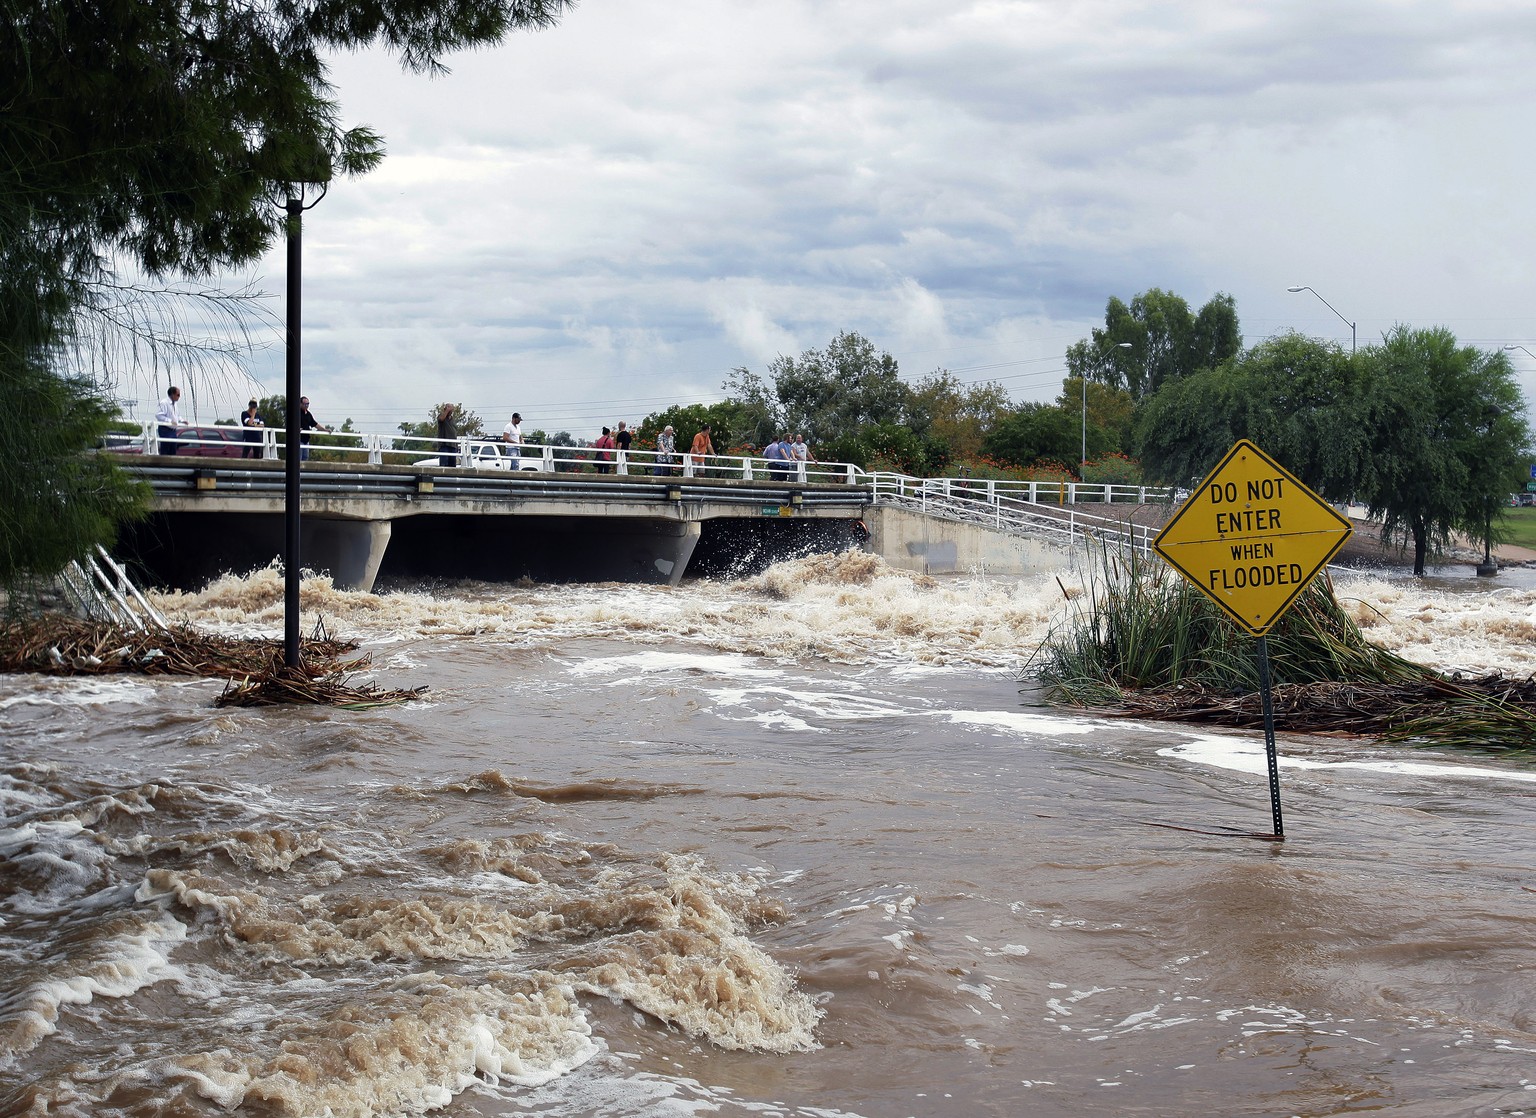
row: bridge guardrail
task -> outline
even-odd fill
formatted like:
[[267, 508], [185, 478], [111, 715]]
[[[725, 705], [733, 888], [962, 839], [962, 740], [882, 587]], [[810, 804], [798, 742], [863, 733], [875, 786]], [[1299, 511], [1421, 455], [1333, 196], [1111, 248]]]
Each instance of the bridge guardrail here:
[[[683, 498], [742, 504], [784, 502], [789, 497], [783, 488], [759, 489], [741, 482], [807, 486], [793, 495], [796, 504], [847, 503], [847, 489], [860, 490], [871, 503], [892, 502], [949, 517], [1007, 529], [1124, 539], [1145, 551], [1152, 532], [1121, 520], [1075, 510], [1077, 504], [1143, 504], [1177, 498], [1170, 488], [1063, 481], [1020, 481], [963, 477], [919, 478], [891, 472], [867, 472], [852, 463], [786, 462], [751, 456], [673, 454], [667, 457], [649, 450], [522, 444], [515, 460], [499, 440], [465, 437], [447, 440], [421, 436], [336, 432], [317, 436], [308, 449], [340, 454], [343, 461], [410, 468], [410, 472], [326, 474], [312, 458], [305, 470], [304, 491], [313, 495], [419, 495], [422, 470], [441, 471], [433, 479], [434, 492], [457, 496], [592, 497], [595, 488], [576, 478], [590, 467], [613, 477], [600, 491], [609, 499], [658, 500], [657, 482], [687, 491]], [[223, 451], [221, 458], [186, 452], [187, 466], [144, 465], [136, 468], [161, 493], [186, 489], [189, 469], [217, 466], [225, 490], [278, 493], [285, 487], [281, 473], [271, 470], [241, 470], [228, 464], [243, 440], [178, 438], [183, 445]], [[160, 447], [151, 425], [141, 436], [116, 436], [115, 449], [154, 455]], [[283, 429], [260, 429], [260, 458], [270, 461], [279, 458], [287, 436]], [[845, 492], [823, 497], [815, 487], [834, 487]], [[1049, 517], [1038, 510], [1053, 505], [1061, 511]], [[474, 466], [444, 466], [443, 459]], [[716, 487], [713, 480], [734, 483]]]

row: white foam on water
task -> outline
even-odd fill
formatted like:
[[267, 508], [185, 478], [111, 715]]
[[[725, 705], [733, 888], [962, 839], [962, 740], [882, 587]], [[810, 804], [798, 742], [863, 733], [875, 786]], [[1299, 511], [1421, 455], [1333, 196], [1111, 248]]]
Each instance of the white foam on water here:
[[21, 676], [13, 678], [26, 688], [18, 693], [0, 698], [0, 712], [19, 706], [97, 706], [114, 703], [144, 705], [155, 697], [155, 689], [130, 678], [86, 676], [70, 677]]
[[[302, 609], [325, 618], [332, 631], [369, 640], [452, 637], [536, 647], [555, 646], [573, 639], [604, 639], [646, 644], [693, 645], [770, 659], [817, 657], [840, 663], [938, 667], [964, 665], [1012, 668], [1048, 628], [1062, 596], [1054, 578], [941, 581], [892, 569], [873, 555], [852, 551], [786, 561], [753, 578], [730, 582], [699, 581], [680, 588], [624, 584], [558, 585], [456, 584], [439, 593], [408, 591], [374, 594], [336, 590], [327, 577], [306, 577], [301, 586]], [[243, 576], [224, 576], [197, 593], [160, 595], [155, 602], [169, 614], [221, 632], [270, 634], [281, 623], [284, 594], [282, 575], [274, 566]]]
[[711, 699], [716, 713], [745, 707], [754, 711], [747, 719], [771, 726], [821, 733], [830, 732], [830, 727], [816, 725], [806, 719], [825, 722], [868, 721], [902, 717], [914, 712], [906, 706], [874, 698], [866, 694], [828, 691], [814, 691], [772, 687], [706, 688], [703, 693]]
[[1020, 710], [983, 711], [950, 710], [934, 712], [936, 716], [945, 718], [955, 724], [1005, 730], [1014, 735], [1031, 737], [1054, 736], [1076, 736], [1093, 735], [1103, 722], [1086, 717], [1068, 719], [1060, 716]]
[[[1286, 754], [1283, 742], [1277, 745], [1279, 767], [1313, 771], [1348, 770], [1400, 775], [1525, 783], [1536, 783], [1536, 772], [1486, 767], [1468, 763], [1373, 759], [1319, 760]], [[1236, 737], [1203, 736], [1157, 750], [1157, 755], [1208, 766], [1257, 775], [1267, 774], [1267, 758], [1263, 741]]]
[[1335, 594], [1369, 639], [1421, 664], [1441, 669], [1522, 676], [1536, 672], [1536, 590], [1511, 588], [1485, 590], [1475, 585], [1458, 589], [1417, 580], [1393, 580], [1365, 573], [1335, 572]]
[[594, 657], [568, 663], [566, 669], [570, 675], [580, 678], [591, 676], [620, 676], [626, 680], [641, 674], [672, 674], [694, 673], [733, 679], [783, 679], [786, 674], [783, 670], [763, 667], [757, 658], [736, 654], [680, 653], [657, 650], [647, 650], [619, 656]]
[[186, 939], [187, 926], [163, 911], [144, 921], [140, 926], [92, 943], [79, 959], [67, 955], [47, 956], [37, 965], [47, 970], [47, 975], [28, 981], [0, 1007], [0, 1063], [30, 1051], [57, 1030], [57, 1023], [63, 1006], [86, 1006], [98, 997], [125, 998], [150, 985], [181, 973], [169, 963], [172, 948]]

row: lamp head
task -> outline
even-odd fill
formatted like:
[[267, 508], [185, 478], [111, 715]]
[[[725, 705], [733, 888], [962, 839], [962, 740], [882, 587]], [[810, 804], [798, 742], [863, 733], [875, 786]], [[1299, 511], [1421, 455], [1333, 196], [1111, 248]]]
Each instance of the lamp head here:
[[1309, 289], [1304, 286], [1291, 286], [1287, 288], [1287, 292], [1294, 293], [1300, 292]]

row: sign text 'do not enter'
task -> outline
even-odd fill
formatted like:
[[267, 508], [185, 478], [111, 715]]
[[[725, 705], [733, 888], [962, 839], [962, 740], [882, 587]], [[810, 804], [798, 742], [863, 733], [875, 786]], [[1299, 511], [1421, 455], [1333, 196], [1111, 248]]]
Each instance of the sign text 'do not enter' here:
[[1241, 439], [1181, 507], [1155, 539], [1153, 549], [1246, 629], [1258, 636], [1266, 632], [1325, 564], [1338, 552], [1352, 531], [1349, 521], [1253, 444]]

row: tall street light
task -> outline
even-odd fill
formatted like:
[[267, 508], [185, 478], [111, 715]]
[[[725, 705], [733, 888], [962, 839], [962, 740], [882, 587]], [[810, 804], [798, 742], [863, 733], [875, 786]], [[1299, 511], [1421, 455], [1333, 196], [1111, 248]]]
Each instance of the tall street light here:
[[[1081, 388], [1082, 404], [1082, 435], [1080, 469], [1087, 464], [1086, 447], [1086, 428], [1087, 418], [1086, 399], [1088, 378], [1085, 372], [1082, 378]], [[1124, 342], [1115, 344], [1110, 348], [1132, 348], [1132, 343]]]
[[1502, 347], [1507, 351], [1519, 350], [1525, 353], [1536, 360], [1536, 354], [1522, 345], [1514, 344], [1506, 344]]
[[325, 188], [322, 182], [320, 195], [307, 205], [303, 203], [301, 183], [286, 201], [287, 266], [286, 289], [287, 316], [286, 345], [286, 404], [287, 412], [285, 492], [285, 550], [284, 554], [285, 598], [284, 614], [285, 624], [284, 663], [289, 668], [300, 667], [300, 531], [301, 397], [301, 305], [302, 213], [324, 198]]
[[1309, 291], [1321, 301], [1343, 321], [1351, 327], [1351, 353], [1354, 354], [1356, 349], [1356, 323], [1346, 318], [1313, 289], [1308, 286], [1292, 286], [1287, 289], [1290, 293], [1297, 293], [1303, 291]]
[[[1491, 497], [1484, 496], [1485, 526], [1485, 553], [1482, 561], [1476, 568], [1476, 576], [1481, 577], [1494, 577], [1498, 571], [1498, 566], [1491, 557], [1491, 522], [1493, 507]], [[1502, 409], [1498, 406], [1490, 403], [1484, 407], [1485, 434], [1491, 453], [1493, 429], [1497, 420], [1502, 414]]]

